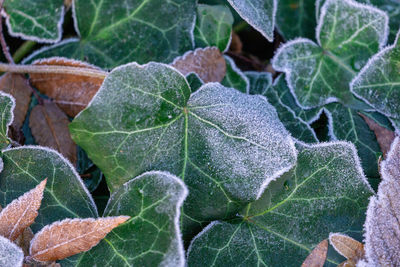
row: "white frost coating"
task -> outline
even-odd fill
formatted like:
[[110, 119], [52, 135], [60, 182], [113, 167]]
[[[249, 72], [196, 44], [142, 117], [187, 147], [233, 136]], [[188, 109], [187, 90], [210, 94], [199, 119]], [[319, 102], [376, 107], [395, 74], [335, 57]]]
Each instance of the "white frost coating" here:
[[72, 15], [74, 28], [78, 36], [81, 37], [80, 31], [79, 29], [78, 20], [76, 15], [75, 4], [75, 0], [72, 0]]
[[22, 267], [23, 263], [24, 255], [23, 251], [15, 244], [10, 241], [4, 237], [0, 236], [0, 266], [3, 267]]
[[[321, 47], [320, 35], [321, 31], [327, 12], [328, 7], [331, 5], [339, 5], [340, 2], [360, 10], [364, 10], [364, 13], [372, 13], [370, 14], [376, 13], [384, 18], [385, 22], [384, 32], [380, 34], [379, 47], [380, 49], [386, 44], [389, 33], [389, 18], [387, 14], [383, 11], [370, 5], [365, 4], [350, 0], [326, 0], [321, 9], [320, 17], [319, 17], [316, 29], [316, 40]], [[319, 0], [317, 0], [317, 3], [319, 4]]]
[[336, 251], [337, 252], [344, 257], [347, 258], [347, 255], [342, 254], [342, 250], [336, 247], [336, 246], [335, 242], [332, 242], [332, 237], [338, 236], [342, 236], [347, 237], [350, 239], [352, 239], [352, 238], [345, 234], [341, 233], [330, 233], [329, 236], [329, 244], [333, 246]]
[[[182, 267], [185, 266], [185, 254], [182, 240], [182, 236], [179, 223], [181, 207], [189, 192], [186, 186], [182, 180], [178, 178], [174, 175], [168, 172], [162, 171], [149, 171], [151, 172], [146, 172], [134, 178], [122, 185], [123, 190], [128, 190], [129, 185], [141, 179], [149, 179], [145, 176], [155, 175], [158, 177], [163, 177], [163, 179], [169, 179], [171, 183], [177, 183], [181, 188], [180, 194], [175, 196], [170, 202], [176, 202], [175, 209], [175, 215], [173, 219], [174, 226], [176, 239], [175, 244], [171, 244], [169, 253], [167, 252], [163, 260], [160, 264], [160, 266], [166, 266], [171, 267], [178, 266]], [[109, 204], [113, 201], [117, 194], [121, 189], [119, 189], [111, 196], [109, 200], [105, 209], [105, 213], [110, 209]], [[179, 255], [178, 264], [176, 261], [176, 256], [174, 255], [176, 247], [177, 245]]]
[[[264, 21], [270, 19], [263, 17], [267, 14], [259, 14], [255, 11], [261, 11], [263, 8], [261, 0], [247, 0], [253, 3], [251, 5], [256, 5], [256, 9], [252, 13], [249, 7], [245, 0], [227, 0], [231, 5], [238, 13], [242, 18], [263, 35], [269, 42], [273, 42], [273, 30], [275, 26], [276, 14], [277, 10], [278, 2], [277, 0], [273, 0], [273, 7], [272, 14], [271, 29], [265, 29], [264, 25], [269, 24]], [[271, 31], [266, 33], [266, 30]]]
[[247, 76], [238, 68], [233, 59], [228, 56], [224, 55], [225, 61], [226, 59], [229, 63], [229, 64], [235, 73], [236, 72], [246, 83], [246, 94], [249, 94], [250, 88], [250, 82]]
[[[11, 116], [10, 120], [7, 122], [6, 126], [6, 136], [8, 137], [9, 126], [11, 125], [14, 120], [14, 112], [16, 104], [15, 99], [13, 96], [7, 93], [0, 91], [0, 96], [2, 96], [10, 98], [12, 102], [12, 105], [10, 110]], [[3, 166], [1, 165], [1, 168], [0, 173], [1, 171]], [[4, 163], [0, 163], [2, 164]]]
[[64, 57], [54, 56], [55, 57], [44, 58], [38, 59], [32, 62], [32, 65], [36, 64], [50, 61], [54, 61], [60, 63], [66, 62], [71, 63], [75, 63], [84, 65], [90, 68], [92, 68], [98, 70], [102, 70], [101, 68], [95, 65], [91, 64], [90, 63], [74, 59]]
[[207, 226], [203, 228], [201, 232], [196, 235], [191, 241], [186, 254], [187, 257], [190, 253], [192, 249], [193, 244], [195, 243], [197, 239], [201, 238], [202, 235], [206, 234], [210, 229], [216, 225], [221, 224], [221, 222], [219, 221], [212, 221], [212, 222], [207, 225]]
[[333, 140], [338, 140], [338, 139], [334, 133], [334, 126], [332, 113], [326, 108], [325, 107], [321, 109], [321, 112], [324, 111], [328, 119], [328, 134], [332, 141]]
[[6, 23], [8, 30], [9, 34], [14, 37], [19, 37], [25, 40], [31, 40], [40, 43], [56, 43], [60, 41], [62, 37], [62, 26], [64, 19], [65, 12], [65, 8], [62, 4], [60, 18], [57, 24], [57, 28], [58, 34], [57, 38], [53, 39], [40, 38], [33, 36], [25, 35], [24, 33], [18, 32], [14, 32], [12, 28], [12, 26], [10, 22], [10, 14], [9, 16], [3, 8], [1, 14], [1, 15], [5, 17], [6, 19]]
[[22, 146], [13, 148], [9, 148], [2, 151], [3, 152], [19, 150], [42, 150], [47, 152], [51, 154], [55, 154], [69, 167], [73, 174], [76, 179], [81, 186], [84, 191], [89, 199], [91, 205], [96, 213], [96, 217], [98, 214], [97, 207], [90, 193], [83, 182], [80, 176], [75, 169], [68, 159], [67, 159], [61, 154], [57, 151], [53, 149], [47, 147], [31, 145], [26, 145], [28, 146]]
[[230, 38], [229, 39], [225, 49], [222, 51], [223, 54], [229, 50], [232, 40], [233, 36], [232, 32], [234, 31], [232, 29], [231, 31]]

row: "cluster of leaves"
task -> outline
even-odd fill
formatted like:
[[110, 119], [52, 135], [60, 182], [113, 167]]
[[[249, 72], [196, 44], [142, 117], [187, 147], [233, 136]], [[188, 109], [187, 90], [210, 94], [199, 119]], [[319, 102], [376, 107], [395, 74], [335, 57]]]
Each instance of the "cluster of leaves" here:
[[[400, 207], [398, 203], [400, 142], [397, 138], [388, 152], [396, 133], [400, 133], [400, 87], [398, 71], [399, 42], [394, 33], [400, 26], [400, 8], [391, 0], [360, 2], [349, 0], [227, 0], [180, 0], [168, 1], [150, 0], [54, 1], [5, 0], [3, 12], [10, 35], [41, 43], [53, 43], [25, 56], [24, 65], [0, 64], [0, 69], [7, 71], [0, 79], [0, 143], [2, 167], [0, 174], [0, 204], [5, 208], [0, 215], [0, 259], [11, 266], [30, 265], [54, 265], [56, 259], [63, 266], [299, 266], [302, 261], [304, 266], [395, 266], [400, 264], [398, 239], [389, 232], [398, 232]], [[270, 65], [257, 71], [241, 71], [230, 56], [250, 60], [242, 53], [240, 39], [232, 29], [241, 27], [246, 22], [272, 42], [275, 26], [283, 38], [290, 39], [277, 49]], [[65, 12], [71, 16], [77, 37], [61, 39]], [[387, 158], [381, 165], [382, 181], [376, 196], [368, 181], [379, 180], [379, 159], [382, 155]], [[103, 181], [111, 195], [94, 201], [92, 194]], [[21, 233], [30, 229], [34, 239], [18, 241], [24, 252], [12, 243]], [[97, 206], [105, 203], [103, 217], [98, 218]], [[327, 136], [317, 130], [316, 124], [327, 128]], [[360, 242], [365, 231], [365, 248]], [[385, 47], [389, 38], [393, 45]]]

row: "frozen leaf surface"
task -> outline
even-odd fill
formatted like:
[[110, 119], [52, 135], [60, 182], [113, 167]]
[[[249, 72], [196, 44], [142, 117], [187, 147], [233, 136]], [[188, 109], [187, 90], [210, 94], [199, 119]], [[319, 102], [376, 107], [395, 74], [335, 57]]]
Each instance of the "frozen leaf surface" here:
[[0, 92], [0, 120], [1, 118], [0, 125], [0, 149], [3, 149], [9, 146], [10, 142], [10, 140], [8, 136], [8, 131], [9, 127], [12, 123], [14, 116], [15, 102], [14, 98], [10, 95], [2, 92]]
[[128, 220], [130, 216], [120, 216], [116, 217], [106, 217], [94, 219], [93, 218], [85, 219], [66, 219], [52, 224], [45, 227], [35, 235], [31, 242], [30, 251], [30, 256], [36, 260], [41, 261], [53, 261], [63, 259], [72, 255], [89, 250], [96, 245], [114, 228]]
[[111, 196], [104, 214], [108, 216], [129, 215], [131, 219], [111, 232], [106, 238], [90, 251], [80, 255], [79, 262], [76, 266], [170, 266], [183, 267], [185, 262], [184, 252], [179, 225], [180, 210], [183, 202], [188, 193], [186, 187], [180, 179], [168, 173], [152, 171], [137, 177], [126, 183]]
[[73, 7], [75, 27], [81, 39], [69, 39], [54, 46], [45, 48], [32, 55], [30, 58], [45, 58], [53, 56], [61, 56], [89, 62], [103, 68], [112, 68], [132, 61], [143, 63], [150, 61], [156, 61], [169, 63], [176, 57], [193, 48], [194, 40], [193, 30], [196, 16], [196, 0], [188, 0], [163, 1], [155, 0], [131, 0], [115, 2], [114, 0], [95, 0], [91, 1], [75, 1]]
[[273, 61], [273, 66], [276, 70], [285, 72], [289, 88], [293, 91], [301, 105], [305, 107], [313, 107], [322, 105], [330, 102], [337, 101], [350, 105], [354, 100], [348, 85], [369, 58], [385, 45], [388, 31], [388, 19], [386, 14], [378, 9], [349, 0], [328, 0], [322, 7], [320, 16], [316, 31], [317, 44], [307, 39], [296, 39], [284, 44], [277, 52]]
[[19, 199], [14, 200], [3, 209], [0, 214], [0, 235], [5, 237], [13, 241], [28, 227], [33, 223], [36, 218], [38, 214], [38, 210], [40, 207], [43, 196], [43, 192], [46, 185], [47, 180], [43, 180], [33, 189], [18, 198]]
[[266, 38], [271, 42], [273, 41], [273, 33], [275, 25], [275, 18], [277, 6], [277, 0], [228, 0], [228, 1], [241, 17], [262, 34]]
[[24, 255], [22, 250], [16, 245], [7, 239], [1, 236], [0, 237], [0, 266], [5, 267], [22, 267], [23, 263]]
[[52, 43], [58, 42], [61, 38], [62, 34], [62, 24], [64, 16], [64, 11], [63, 0], [38, 0], [34, 1], [26, 0], [6, 0], [4, 3], [4, 7], [7, 19], [6, 21], [10, 34], [15, 37], [32, 40], [39, 42]]
[[346, 235], [338, 233], [334, 233], [329, 235], [329, 240], [331, 244], [335, 249], [338, 252], [348, 260], [355, 264], [365, 256], [364, 245], [358, 241]]
[[[372, 192], [362, 171], [354, 146], [350, 143], [336, 142], [306, 147], [299, 153], [296, 167], [270, 184], [260, 199], [248, 205], [235, 220], [224, 222], [217, 221], [212, 223], [194, 238], [188, 251], [188, 266], [197, 266], [225, 265], [233, 266], [299, 266], [321, 240], [328, 238], [330, 232], [340, 230], [351, 235], [357, 235], [365, 218], [365, 210]], [[328, 254], [327, 262], [328, 266], [338, 265], [338, 258]]]
[[108, 75], [101, 88], [91, 103], [69, 126], [73, 138], [88, 154], [93, 161], [104, 173], [112, 193], [125, 182], [145, 171], [161, 169], [168, 171], [180, 177], [190, 189], [190, 194], [185, 202], [184, 215], [197, 223], [234, 214], [241, 203], [258, 199], [267, 184], [293, 166], [296, 160], [296, 153], [292, 139], [279, 120], [274, 108], [263, 97], [246, 95], [232, 88], [226, 88], [216, 83], [208, 83], [192, 94], [185, 78], [173, 68], [157, 63], [152, 63], [142, 66], [133, 63], [116, 69]]
[[244, 93], [249, 93], [250, 88], [250, 84], [248, 79], [244, 73], [238, 68], [232, 58], [228, 57], [229, 56], [224, 56], [226, 63], [226, 74], [221, 83], [222, 85], [236, 89]]
[[222, 52], [226, 51], [229, 47], [231, 39], [232, 27], [234, 20], [231, 12], [227, 6], [219, 5], [213, 6], [209, 5], [199, 4], [197, 8], [197, 19], [195, 28], [194, 32], [195, 42], [195, 47], [208, 47], [215, 46]]
[[322, 241], [312, 250], [312, 251], [308, 257], [307, 255], [307, 257], [301, 266], [302, 267], [323, 267], [326, 260], [327, 255], [328, 247], [329, 244], [327, 239], [326, 239]]
[[47, 148], [35, 146], [24, 146], [22, 147], [3, 150], [2, 157], [4, 164], [4, 168], [0, 175], [0, 192], [1, 206], [5, 207], [9, 203], [40, 183], [43, 179], [47, 178], [47, 182], [38, 216], [35, 222], [32, 226], [34, 233], [46, 225], [58, 220], [66, 218], [76, 218], [97, 217], [97, 211], [94, 203], [89, 193], [86, 189], [82, 181], [70, 163], [57, 152]]

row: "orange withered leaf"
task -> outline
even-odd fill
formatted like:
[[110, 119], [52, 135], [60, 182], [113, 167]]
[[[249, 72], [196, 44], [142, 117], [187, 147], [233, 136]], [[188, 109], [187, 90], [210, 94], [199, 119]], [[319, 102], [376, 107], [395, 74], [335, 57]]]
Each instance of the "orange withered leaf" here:
[[321, 267], [325, 264], [328, 248], [328, 242], [327, 240], [323, 240], [317, 245], [305, 260], [301, 266], [302, 267]]
[[357, 262], [365, 256], [364, 245], [356, 240], [346, 235], [345, 235], [338, 233], [332, 233], [329, 238], [330, 242], [337, 252], [339, 253], [347, 259], [353, 261], [353, 262]]

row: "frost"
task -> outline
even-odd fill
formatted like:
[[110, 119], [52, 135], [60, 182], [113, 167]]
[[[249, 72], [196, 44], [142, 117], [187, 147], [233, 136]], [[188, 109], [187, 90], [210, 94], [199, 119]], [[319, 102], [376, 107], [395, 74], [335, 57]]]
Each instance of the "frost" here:
[[15, 100], [14, 97], [6, 93], [0, 91], [0, 112], [1, 116], [0, 127], [0, 149], [4, 149], [4, 148], [8, 147], [11, 142], [9, 138], [8, 137], [8, 133], [9, 127], [12, 123], [14, 119]]
[[24, 254], [22, 250], [16, 245], [7, 239], [1, 236], [0, 237], [0, 266], [5, 267], [18, 267], [22, 266], [24, 257]]
[[236, 89], [243, 93], [249, 93], [250, 85], [250, 83], [247, 77], [236, 65], [232, 58], [229, 57], [225, 55], [224, 57], [226, 62], [226, 74], [224, 78], [221, 83], [222, 85]]
[[348, 88], [348, 84], [355, 76], [361, 66], [386, 43], [388, 28], [388, 19], [385, 13], [375, 8], [366, 5], [362, 5], [350, 0], [327, 0], [323, 6], [316, 31], [317, 44], [307, 39], [299, 38], [284, 44], [277, 52], [273, 60], [273, 68], [286, 73], [286, 78], [289, 87], [298, 100], [300, 105], [305, 108], [310, 108], [337, 101], [344, 103], [351, 103], [353, 98]]

